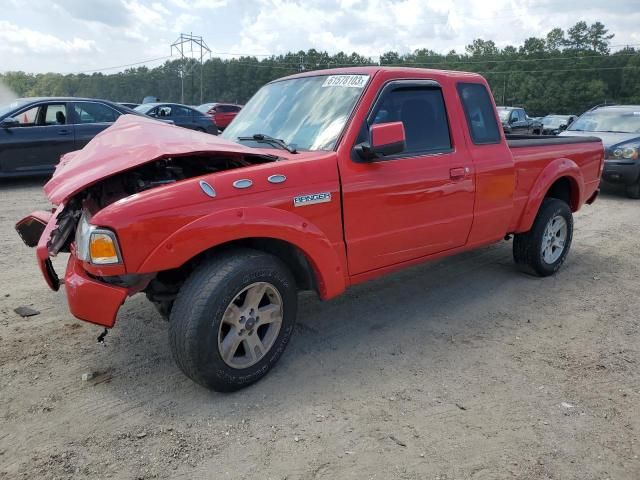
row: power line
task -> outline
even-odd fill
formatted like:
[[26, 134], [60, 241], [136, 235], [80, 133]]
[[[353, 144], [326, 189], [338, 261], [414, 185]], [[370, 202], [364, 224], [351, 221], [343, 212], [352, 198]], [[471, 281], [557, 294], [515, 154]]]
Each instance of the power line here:
[[99, 72], [104, 71], [125, 68], [138, 65], [149, 63], [156, 61], [168, 59], [174, 56], [169, 54], [169, 56], [159, 57], [152, 59], [143, 60], [141, 61], [132, 63], [96, 69], [73, 72], [70, 73], [74, 74], [78, 74]]

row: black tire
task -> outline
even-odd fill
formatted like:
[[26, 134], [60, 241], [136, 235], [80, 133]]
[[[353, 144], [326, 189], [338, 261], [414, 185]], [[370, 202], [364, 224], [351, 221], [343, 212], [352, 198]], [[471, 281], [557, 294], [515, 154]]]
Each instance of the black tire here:
[[[181, 288], [171, 311], [169, 331], [169, 341], [174, 358], [178, 366], [189, 378], [206, 387], [221, 392], [231, 392], [247, 386], [261, 379], [281, 357], [294, 329], [297, 307], [297, 292], [294, 278], [288, 268], [276, 257], [256, 250], [239, 249], [227, 251], [202, 263], [187, 279]], [[276, 288], [282, 300], [282, 324], [273, 344], [256, 364], [242, 369], [233, 368], [225, 362], [218, 348], [218, 337], [223, 315], [230, 304], [244, 288], [257, 282], [267, 282]]]
[[[515, 234], [513, 245], [513, 255], [515, 262], [522, 271], [543, 277], [549, 276], [557, 272], [565, 260], [571, 245], [573, 230], [573, 217], [570, 208], [564, 201], [553, 198], [545, 198], [531, 228], [528, 232]], [[563, 250], [558, 258], [550, 264], [546, 262], [543, 255], [543, 245], [545, 230], [550, 221], [558, 216], [562, 216], [566, 222], [567, 230]]]
[[626, 193], [627, 196], [632, 199], [640, 199], [640, 179], [638, 179], [634, 184], [628, 185], [627, 185], [625, 189]]

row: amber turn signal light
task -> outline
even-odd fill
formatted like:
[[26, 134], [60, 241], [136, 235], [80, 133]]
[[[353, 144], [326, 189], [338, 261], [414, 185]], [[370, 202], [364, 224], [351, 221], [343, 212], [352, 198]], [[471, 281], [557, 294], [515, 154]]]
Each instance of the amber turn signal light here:
[[105, 233], [93, 232], [90, 237], [89, 250], [92, 264], [112, 264], [119, 263], [120, 260], [115, 238], [110, 235]]

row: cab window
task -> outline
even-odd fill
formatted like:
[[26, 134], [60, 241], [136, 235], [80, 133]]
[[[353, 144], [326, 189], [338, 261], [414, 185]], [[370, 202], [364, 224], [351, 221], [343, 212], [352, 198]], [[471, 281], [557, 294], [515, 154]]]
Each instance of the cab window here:
[[499, 143], [501, 138], [492, 102], [488, 92], [484, 85], [476, 83], [459, 83], [457, 86], [459, 97], [462, 103], [469, 130], [474, 144], [478, 145]]
[[451, 151], [452, 147], [446, 111], [441, 89], [434, 86], [425, 87], [419, 86], [401, 86], [384, 91], [382, 98], [378, 101], [370, 117], [372, 119], [361, 132], [362, 142], [368, 140], [368, 128], [374, 124], [402, 121], [404, 126], [406, 141], [405, 151], [397, 157], [414, 156], [418, 155]]

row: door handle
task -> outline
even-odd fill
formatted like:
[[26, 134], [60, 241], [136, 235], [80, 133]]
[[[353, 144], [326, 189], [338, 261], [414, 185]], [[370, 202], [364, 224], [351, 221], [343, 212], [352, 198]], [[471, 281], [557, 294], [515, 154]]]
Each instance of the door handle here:
[[450, 178], [453, 180], [459, 180], [465, 178], [470, 172], [470, 168], [468, 167], [456, 167], [458, 168], [454, 168], [450, 169]]
[[66, 129], [62, 129], [58, 131], [59, 136], [60, 135], [68, 135], [72, 132], [70, 130]]

